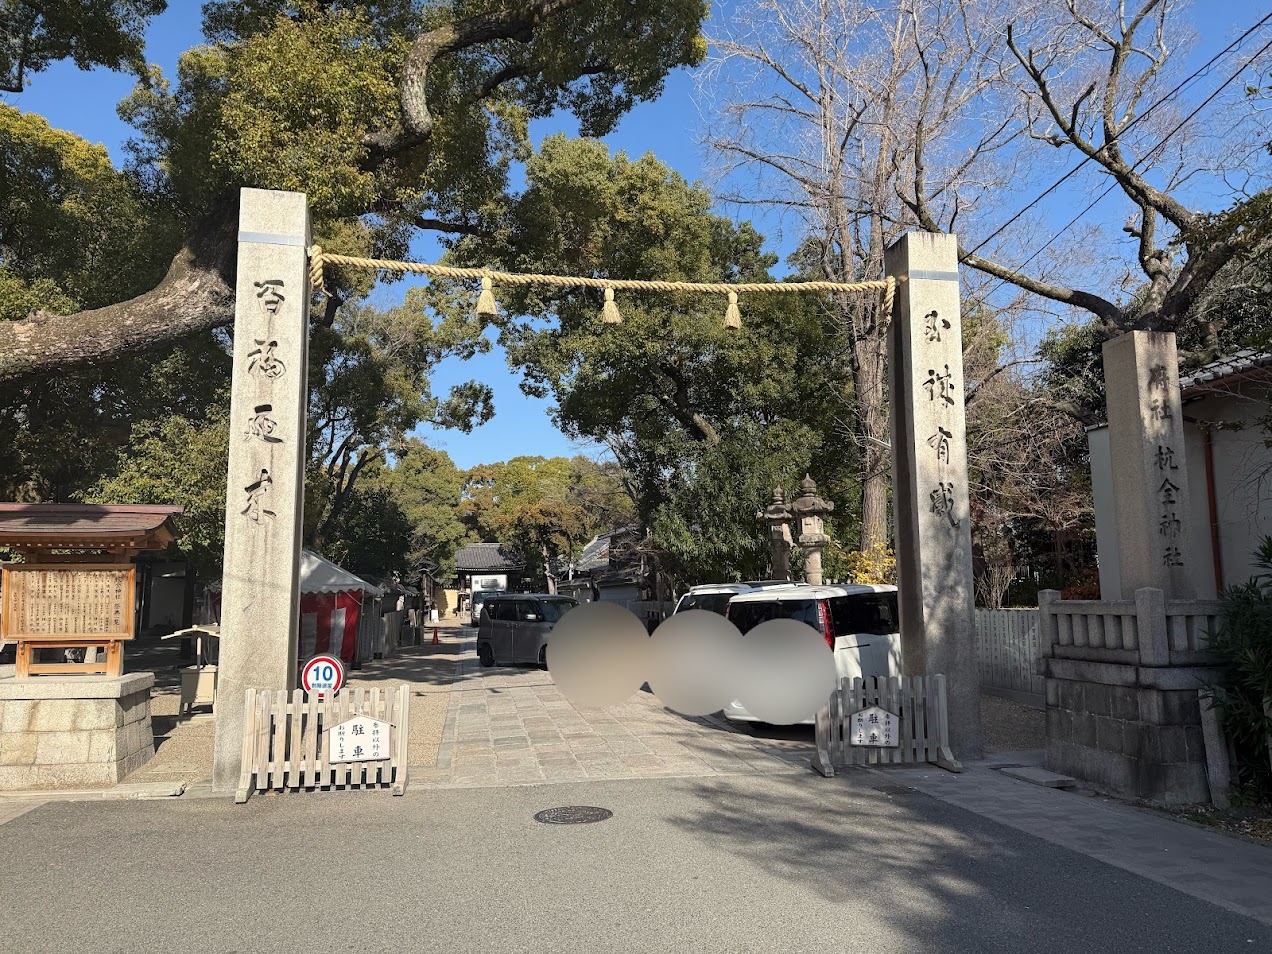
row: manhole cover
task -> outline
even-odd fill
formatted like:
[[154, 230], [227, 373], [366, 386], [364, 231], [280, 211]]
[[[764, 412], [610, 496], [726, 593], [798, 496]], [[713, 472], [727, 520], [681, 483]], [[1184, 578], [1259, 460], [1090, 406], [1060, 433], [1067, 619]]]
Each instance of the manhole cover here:
[[549, 824], [582, 824], [602, 821], [612, 817], [612, 812], [604, 808], [583, 806], [567, 806], [543, 810], [534, 816], [536, 821]]
[[872, 789], [881, 793], [889, 795], [906, 795], [915, 794], [916, 790], [908, 786], [896, 784], [880, 784], [882, 785], [871, 786]]

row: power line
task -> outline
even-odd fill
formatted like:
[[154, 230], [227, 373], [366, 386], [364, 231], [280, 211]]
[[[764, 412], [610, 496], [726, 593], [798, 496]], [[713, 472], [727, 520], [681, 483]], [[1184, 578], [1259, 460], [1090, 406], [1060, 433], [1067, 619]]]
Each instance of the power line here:
[[[1182, 129], [1217, 97], [1225, 88], [1238, 79], [1245, 70], [1244, 65], [1219, 86], [1204, 100], [1168, 132], [1161, 140], [1130, 167], [1129, 172], [1135, 172], [1139, 166], [1148, 161], [1166, 145], [1167, 141]], [[1014, 267], [1014, 271], [1021, 271], [1121, 184], [1116, 179], [1113, 183], [1051, 237], [1021, 264]], [[1000, 277], [997, 284], [984, 293], [986, 297], [991, 294], [1009, 280]], [[1256, 59], [1272, 48], [1272, 39], [1255, 54]], [[1272, 15], [1268, 15], [1265, 19], [1272, 19]]]
[[[1151, 105], [1145, 112], [1135, 117], [1107, 144], [1102, 149], [1116, 141], [1139, 122], [1144, 120], [1198, 77], [1209, 70], [1215, 63], [1239, 46], [1248, 37], [1266, 23], [1272, 19], [1272, 14], [1268, 14], [1221, 51]], [[1093, 160], [1093, 156], [1086, 156], [1074, 167], [1013, 215], [967, 254], [975, 254], [1038, 203]]]

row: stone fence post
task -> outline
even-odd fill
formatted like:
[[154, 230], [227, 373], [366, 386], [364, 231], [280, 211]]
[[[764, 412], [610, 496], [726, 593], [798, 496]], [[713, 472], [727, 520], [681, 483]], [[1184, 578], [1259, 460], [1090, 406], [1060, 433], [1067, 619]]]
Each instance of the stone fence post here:
[[1058, 638], [1058, 626], [1055, 614], [1050, 607], [1061, 599], [1061, 592], [1054, 589], [1045, 589], [1038, 592], [1039, 614], [1039, 661], [1052, 655], [1054, 646]]
[[1145, 666], [1160, 667], [1169, 665], [1169, 649], [1164, 590], [1152, 587], [1144, 587], [1136, 590], [1135, 595], [1140, 663]]

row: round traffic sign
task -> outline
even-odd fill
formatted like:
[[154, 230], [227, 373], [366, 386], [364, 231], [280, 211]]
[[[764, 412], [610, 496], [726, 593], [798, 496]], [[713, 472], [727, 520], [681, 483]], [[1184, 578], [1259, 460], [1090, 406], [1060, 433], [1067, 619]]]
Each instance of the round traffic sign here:
[[329, 655], [318, 655], [309, 660], [303, 668], [301, 680], [303, 689], [307, 692], [321, 695], [334, 694], [344, 685], [345, 673], [341, 661], [336, 657]]

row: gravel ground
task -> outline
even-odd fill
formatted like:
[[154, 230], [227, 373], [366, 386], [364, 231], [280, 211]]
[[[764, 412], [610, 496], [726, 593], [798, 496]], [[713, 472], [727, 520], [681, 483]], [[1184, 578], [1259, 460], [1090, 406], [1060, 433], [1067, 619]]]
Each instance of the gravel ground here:
[[996, 696], [981, 693], [982, 704], [981, 709], [985, 753], [1013, 752], [1039, 750], [1045, 748], [1045, 710], [1029, 706]]

